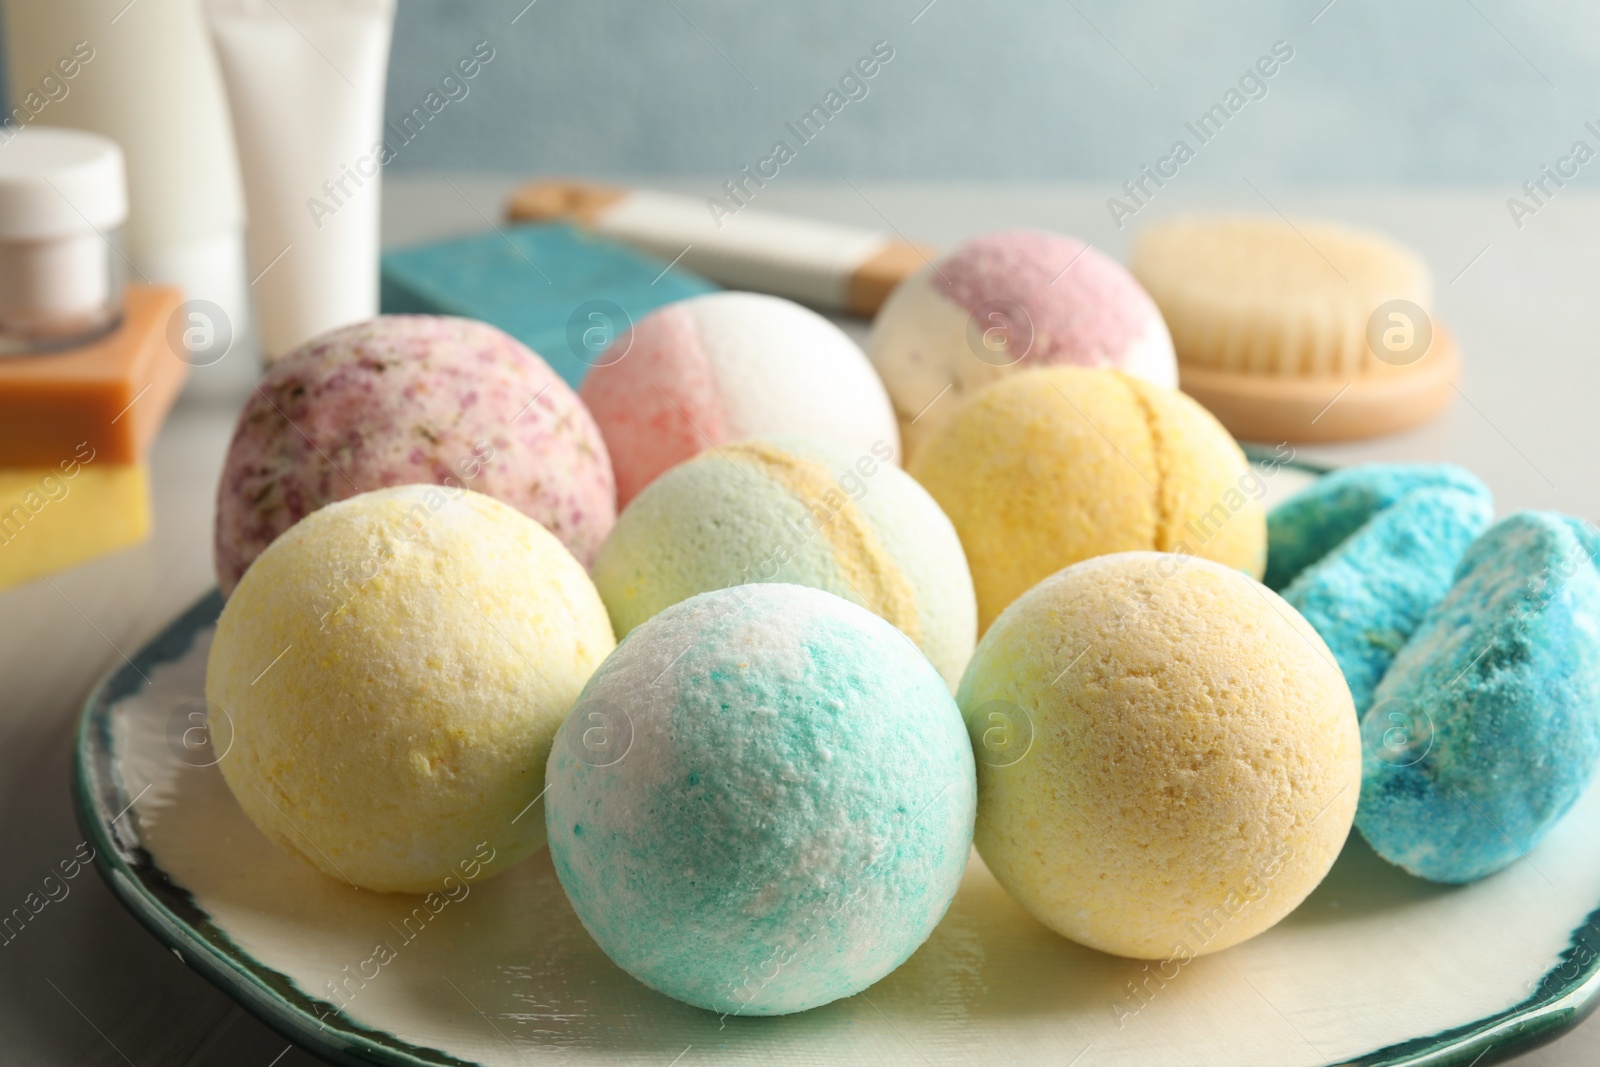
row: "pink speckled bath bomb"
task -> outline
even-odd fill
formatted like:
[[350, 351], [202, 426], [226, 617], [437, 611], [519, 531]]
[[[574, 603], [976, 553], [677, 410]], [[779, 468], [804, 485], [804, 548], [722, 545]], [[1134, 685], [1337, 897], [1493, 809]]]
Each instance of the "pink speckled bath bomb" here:
[[248, 399], [235, 430], [218, 489], [214, 557], [221, 591], [228, 594], [257, 555], [299, 519], [326, 504], [379, 488], [416, 483], [471, 489], [503, 501], [547, 527], [587, 567], [613, 524], [616, 513], [614, 481], [604, 441], [583, 403], [537, 354], [501, 330], [482, 322], [450, 317], [387, 315], [327, 333], [276, 361]]
[[659, 474], [708, 448], [753, 436], [796, 434], [836, 441], [868, 454], [888, 446], [899, 462], [899, 432], [884, 386], [858, 346], [843, 331], [814, 311], [775, 296], [722, 291], [659, 307], [619, 337], [581, 384], [580, 392], [604, 435], [616, 473], [619, 506], [624, 506]]
[[1152, 298], [1120, 264], [1078, 239], [1036, 230], [1013, 230], [977, 236], [905, 280], [893, 292], [875, 320], [867, 352], [893, 400], [908, 458], [956, 410], [963, 396], [1013, 371], [1056, 365], [1115, 368], [1169, 389], [1177, 386], [1176, 362], [1170, 334]]

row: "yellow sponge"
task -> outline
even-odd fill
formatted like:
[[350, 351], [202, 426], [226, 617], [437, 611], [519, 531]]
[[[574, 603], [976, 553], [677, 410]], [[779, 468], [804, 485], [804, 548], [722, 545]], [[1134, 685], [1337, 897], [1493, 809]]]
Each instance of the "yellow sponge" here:
[[55, 467], [0, 469], [0, 589], [46, 575], [144, 540], [151, 530], [148, 472], [144, 464], [92, 464], [93, 450], [81, 456], [65, 460]]

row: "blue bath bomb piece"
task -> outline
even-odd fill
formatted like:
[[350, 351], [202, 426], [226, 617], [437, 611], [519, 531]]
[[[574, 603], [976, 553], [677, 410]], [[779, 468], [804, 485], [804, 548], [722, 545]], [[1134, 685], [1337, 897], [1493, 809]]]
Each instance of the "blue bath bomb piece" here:
[[1578, 519], [1547, 512], [1519, 512], [1494, 525], [1466, 551], [1449, 594], [1431, 610], [1379, 685], [1363, 723], [1363, 787], [1355, 823], [1378, 854], [1414, 874], [1438, 882], [1465, 883], [1497, 871], [1532, 849], [1586, 788], [1600, 754], [1600, 578], [1593, 561], [1600, 552], [1600, 535]]
[[1458, 563], [1470, 544], [1493, 522], [1492, 504], [1486, 494], [1449, 487], [1416, 488], [1378, 512], [1321, 559], [1305, 568], [1283, 591], [1282, 597], [1301, 612], [1326, 642], [1349, 685], [1358, 716], [1370, 706], [1376, 686], [1429, 610], [1449, 592]]
[[976, 806], [975, 764], [963, 720], [941, 675], [900, 631], [867, 610], [820, 590], [785, 584], [752, 584], [698, 595], [668, 608], [632, 631], [589, 681], [558, 734], [548, 763], [547, 824], [553, 866], [578, 916], [608, 957], [643, 983], [681, 1001], [724, 1014], [771, 1015], [801, 1011], [858, 993], [900, 965], [929, 935], [952, 901], [970, 853]]
[[1413, 490], [1426, 487], [1449, 487], [1490, 498], [1488, 487], [1468, 471], [1450, 464], [1372, 464], [1338, 470], [1322, 477], [1275, 508], [1268, 514], [1268, 560], [1263, 582], [1276, 592], [1285, 589], [1302, 570], [1325, 556], [1376, 514]]

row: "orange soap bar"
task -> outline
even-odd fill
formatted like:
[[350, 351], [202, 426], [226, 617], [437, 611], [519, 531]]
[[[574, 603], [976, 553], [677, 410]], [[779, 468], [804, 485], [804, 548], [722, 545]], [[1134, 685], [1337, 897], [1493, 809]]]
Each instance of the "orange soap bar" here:
[[53, 466], [86, 444], [103, 464], [129, 464], [142, 459], [182, 386], [190, 365], [175, 352], [168, 339], [169, 322], [182, 300], [178, 289], [130, 284], [125, 291], [125, 319], [115, 331], [89, 345], [53, 353], [0, 357], [0, 468]]

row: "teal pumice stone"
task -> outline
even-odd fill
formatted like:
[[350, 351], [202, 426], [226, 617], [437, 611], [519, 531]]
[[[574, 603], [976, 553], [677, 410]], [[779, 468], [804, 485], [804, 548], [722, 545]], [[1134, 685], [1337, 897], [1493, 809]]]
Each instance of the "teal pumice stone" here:
[[1374, 515], [1413, 490], [1426, 487], [1449, 487], [1490, 498], [1489, 489], [1470, 472], [1450, 464], [1373, 464], [1335, 470], [1273, 509], [1268, 516], [1268, 558], [1263, 583], [1281, 593], [1302, 570], [1328, 554]]
[[611, 959], [647, 986], [681, 1001], [723, 1014], [772, 1015], [801, 1011], [855, 994], [894, 970], [927, 938], [952, 901], [970, 852], [976, 805], [975, 766], [965, 726], [943, 679], [902, 633], [876, 615], [829, 593], [789, 584], [755, 584], [701, 594], [669, 607], [632, 632], [591, 678], [559, 731], [548, 763], [547, 824], [553, 866], [580, 920]]
[[1282, 592], [1284, 599], [1302, 613], [1328, 645], [1348, 682], [1358, 716], [1371, 705], [1374, 690], [1426, 613], [1448, 593], [1458, 563], [1470, 544], [1493, 520], [1492, 502], [1486, 493], [1470, 492], [1447, 486], [1416, 488], [1380, 510], [1321, 559], [1306, 567]]
[[1503, 868], [1531, 850], [1588, 786], [1600, 751], [1600, 579], [1593, 561], [1600, 552], [1600, 534], [1579, 519], [1553, 513], [1520, 511], [1491, 527], [1465, 552], [1448, 595], [1430, 611], [1380, 683], [1363, 722], [1363, 787], [1355, 823], [1378, 854], [1413, 874], [1438, 882], [1467, 883]]
[[972, 652], [977, 635], [977, 605], [967, 561], [954, 526], [927, 491], [894, 463], [893, 443], [879, 440], [870, 450], [822, 439], [788, 435], [730, 443], [685, 461], [655, 479], [631, 501], [599, 552], [592, 574], [620, 637], [667, 607], [701, 592], [753, 582], [791, 583], [825, 590], [868, 608], [897, 626], [922, 650], [954, 689]]

